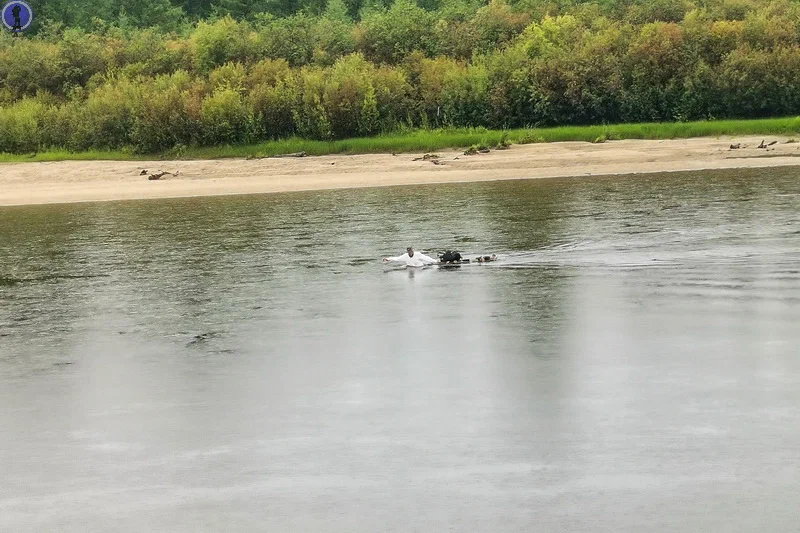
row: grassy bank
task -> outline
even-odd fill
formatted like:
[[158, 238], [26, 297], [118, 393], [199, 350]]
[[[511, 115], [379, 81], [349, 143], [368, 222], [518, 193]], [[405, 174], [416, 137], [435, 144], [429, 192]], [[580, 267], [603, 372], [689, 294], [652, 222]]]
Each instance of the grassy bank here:
[[0, 154], [0, 162], [60, 161], [65, 160], [140, 160], [163, 159], [167, 160], [266, 157], [305, 151], [308, 155], [426, 152], [449, 148], [462, 148], [474, 145], [494, 146], [503, 139], [515, 144], [569, 141], [600, 142], [628, 139], [671, 139], [701, 137], [758, 135], [800, 135], [800, 117], [747, 120], [731, 120], [667, 123], [653, 123], [542, 128], [503, 130], [488, 130], [481, 128], [434, 130], [418, 130], [406, 133], [389, 134], [373, 137], [348, 139], [333, 141], [317, 141], [293, 138], [250, 145], [203, 147], [197, 147], [160, 154], [136, 154], [126, 151], [91, 151], [74, 153], [62, 150], [55, 150], [33, 154]]

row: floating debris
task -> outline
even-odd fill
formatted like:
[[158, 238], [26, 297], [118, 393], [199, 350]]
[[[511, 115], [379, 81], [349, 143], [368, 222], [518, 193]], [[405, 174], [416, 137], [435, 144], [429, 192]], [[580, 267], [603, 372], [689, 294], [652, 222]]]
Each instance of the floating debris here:
[[207, 332], [199, 334], [194, 336], [193, 340], [192, 340], [185, 345], [188, 347], [194, 346], [200, 344], [201, 344], [215, 337], [219, 336], [220, 332], [216, 332], [212, 331], [213, 332]]

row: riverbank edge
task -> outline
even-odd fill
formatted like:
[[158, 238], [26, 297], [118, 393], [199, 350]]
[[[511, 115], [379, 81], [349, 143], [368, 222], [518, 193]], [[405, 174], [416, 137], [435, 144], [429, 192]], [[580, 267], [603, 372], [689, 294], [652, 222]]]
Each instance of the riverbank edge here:
[[420, 129], [370, 137], [326, 141], [292, 138], [247, 145], [200, 147], [181, 147], [158, 154], [136, 154], [128, 150], [91, 151], [75, 152], [56, 149], [30, 154], [18, 154], [0, 153], [0, 163], [72, 161], [184, 161], [204, 159], [261, 158], [301, 153], [311, 156], [344, 154], [351, 155], [365, 154], [425, 152], [448, 149], [464, 149], [470, 146], [492, 148], [505, 143], [524, 144], [576, 141], [596, 143], [618, 140], [668, 140], [707, 137], [762, 135], [800, 136], [800, 117], [790, 117], [740, 120], [727, 120], [554, 127], [493, 130], [482, 128], [458, 128], [431, 130]]

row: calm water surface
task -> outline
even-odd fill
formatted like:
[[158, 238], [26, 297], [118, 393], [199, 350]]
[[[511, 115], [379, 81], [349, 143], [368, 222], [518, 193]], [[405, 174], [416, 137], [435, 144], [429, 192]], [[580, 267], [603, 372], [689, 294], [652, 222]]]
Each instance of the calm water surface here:
[[[610, 531], [800, 531], [800, 169], [492, 183], [181, 200], [0, 208], [0, 532], [145, 532]], [[383, 266], [379, 257], [399, 254], [408, 245], [431, 252], [453, 247], [467, 254], [498, 253], [501, 262], [450, 269], [409, 270]]]

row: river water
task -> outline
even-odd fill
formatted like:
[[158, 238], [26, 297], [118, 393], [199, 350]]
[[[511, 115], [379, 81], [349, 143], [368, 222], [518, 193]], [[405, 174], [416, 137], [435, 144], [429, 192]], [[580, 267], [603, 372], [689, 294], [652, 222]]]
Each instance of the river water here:
[[[0, 532], [378, 531], [631, 531], [800, 531], [800, 169], [759, 170], [506, 182], [0, 209]], [[381, 265], [381, 256], [401, 254], [407, 245], [430, 252], [454, 248], [465, 254], [497, 253], [501, 259], [493, 264], [417, 270]]]

